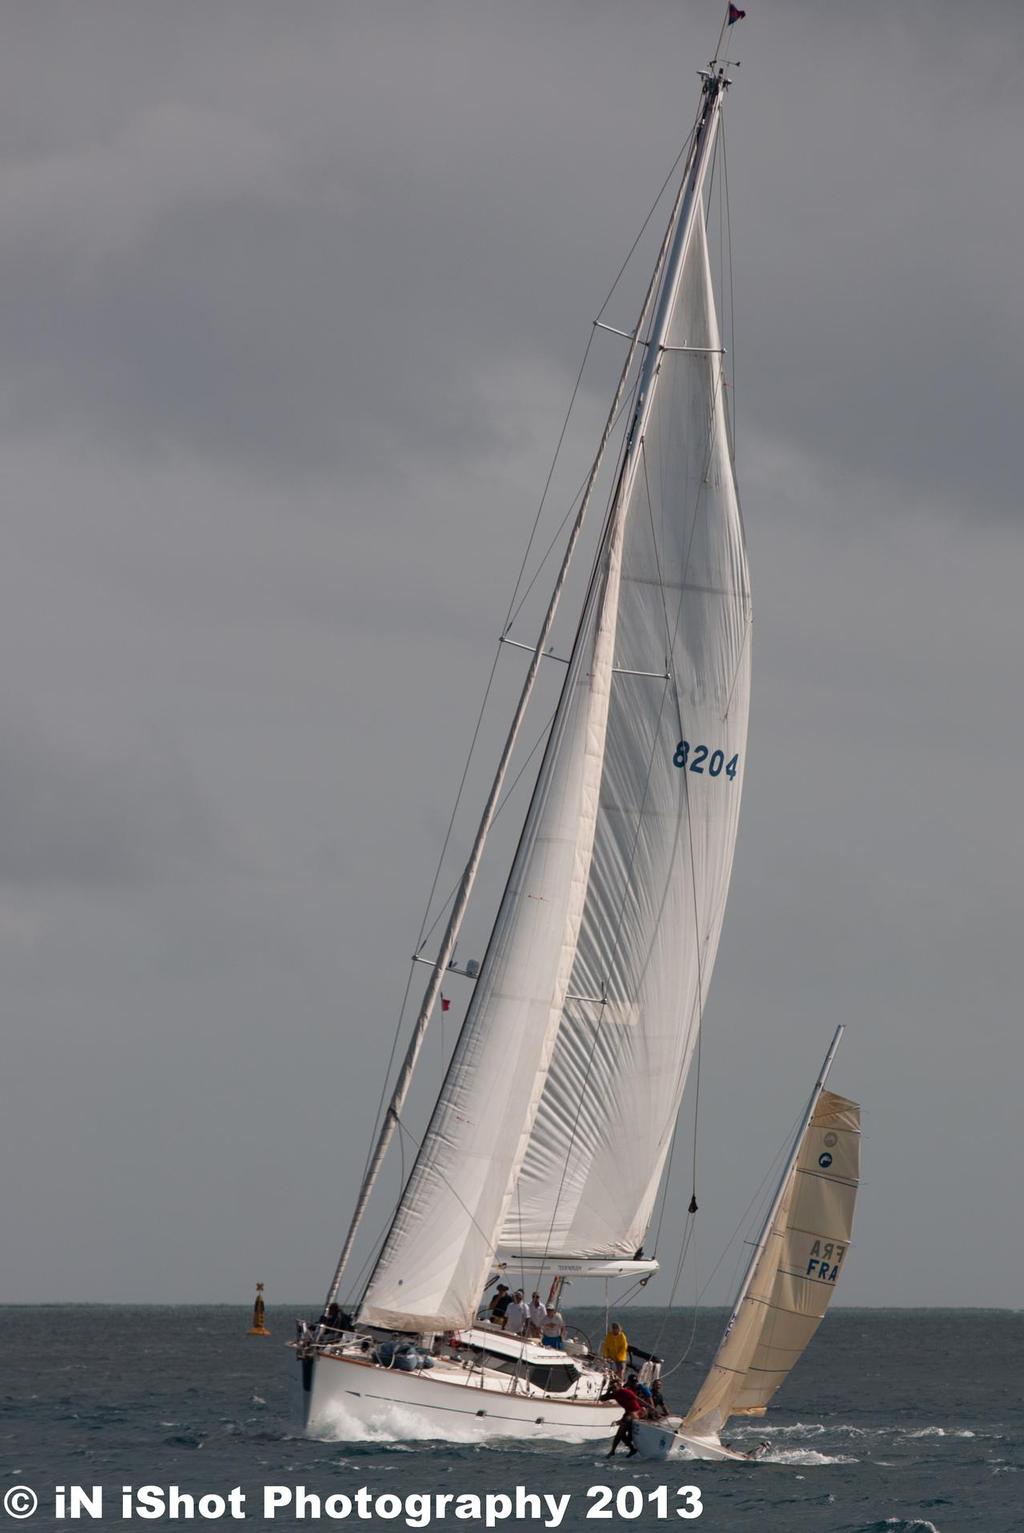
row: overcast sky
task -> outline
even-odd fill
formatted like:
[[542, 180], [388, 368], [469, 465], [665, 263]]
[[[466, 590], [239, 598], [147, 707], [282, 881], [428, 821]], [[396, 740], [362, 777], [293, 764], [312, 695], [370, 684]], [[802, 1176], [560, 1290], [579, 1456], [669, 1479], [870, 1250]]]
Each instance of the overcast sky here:
[[[590, 325], [688, 130], [721, 10], [708, 0], [216, 4], [41, 0], [7, 9], [0, 73], [0, 964], [4, 1045], [1, 1132], [4, 1300], [246, 1300], [257, 1277], [277, 1301], [323, 1294], [352, 1204], [411, 951], [491, 657]], [[748, 0], [726, 119], [734, 268], [737, 455], [755, 591], [754, 696], [740, 841], [704, 1040], [698, 1264], [706, 1276], [793, 1120], [837, 1021], [849, 1025], [833, 1084], [864, 1103], [864, 1187], [841, 1302], [1019, 1306], [1024, 865], [1020, 454], [1024, 316], [1021, 276], [1024, 12], [1019, 5]], [[581, 407], [596, 419], [615, 343], [604, 340]]]

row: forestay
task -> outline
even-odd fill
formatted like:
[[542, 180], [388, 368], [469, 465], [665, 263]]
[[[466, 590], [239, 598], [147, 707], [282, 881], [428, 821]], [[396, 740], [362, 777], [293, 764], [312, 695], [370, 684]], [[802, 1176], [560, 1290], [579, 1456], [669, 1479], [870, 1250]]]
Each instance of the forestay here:
[[750, 680], [750, 594], [743, 530], [730, 457], [723, 362], [703, 219], [696, 219], [627, 516], [610, 713], [593, 857], [570, 993], [566, 1006], [539, 1111], [503, 1231], [502, 1247], [572, 1257], [631, 1255], [645, 1238], [692, 1056], [719, 942], [735, 843], [745, 762]]
[[716, 1355], [711, 1369], [680, 1429], [697, 1437], [718, 1435], [732, 1414], [760, 1415], [813, 1338], [834, 1293], [849, 1247], [859, 1175], [860, 1141], [860, 1110], [857, 1104], [824, 1089], [819, 1098], [765, 1244], [758, 1255], [742, 1301]]

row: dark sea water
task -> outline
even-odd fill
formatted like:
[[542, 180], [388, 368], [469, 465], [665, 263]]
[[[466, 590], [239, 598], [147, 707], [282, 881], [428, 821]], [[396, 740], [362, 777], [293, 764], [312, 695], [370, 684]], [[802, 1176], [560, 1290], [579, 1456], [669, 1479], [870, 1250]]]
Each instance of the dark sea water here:
[[[377, 1497], [515, 1491], [572, 1495], [562, 1529], [693, 1528], [719, 1533], [947, 1533], [1024, 1531], [1024, 1315], [1003, 1311], [833, 1311], [766, 1420], [730, 1433], [738, 1443], [771, 1437], [770, 1460], [754, 1465], [607, 1460], [595, 1446], [310, 1441], [298, 1436], [287, 1419], [288, 1340], [295, 1310], [270, 1309], [271, 1340], [247, 1337], [248, 1312], [241, 1308], [80, 1307], [62, 1311], [0, 1307], [0, 1495], [16, 1484], [34, 1488], [40, 1507], [23, 1528], [55, 1528], [54, 1485], [104, 1486], [104, 1515], [84, 1527], [167, 1527], [170, 1520], [124, 1522], [120, 1515], [121, 1485], [175, 1485], [195, 1495], [225, 1495], [236, 1485], [246, 1493], [245, 1521], [249, 1526], [407, 1528], [407, 1519], [299, 1520], [287, 1509], [265, 1523], [262, 1502], [264, 1485], [301, 1486], [324, 1497], [366, 1487]], [[692, 1313], [632, 1310], [624, 1317], [630, 1338], [641, 1346], [655, 1342], [669, 1364], [685, 1353], [693, 1330]], [[694, 1392], [724, 1321], [721, 1311], [701, 1312], [687, 1360], [665, 1383], [670, 1406], [684, 1407]], [[667, 1518], [649, 1503], [638, 1518], [587, 1518], [598, 1506], [586, 1493], [599, 1486], [669, 1489]], [[690, 1523], [675, 1516], [675, 1488], [688, 1482], [701, 1487], [704, 1515]], [[603, 1314], [578, 1309], [570, 1318], [599, 1335]], [[421, 1524], [449, 1530], [483, 1525], [454, 1515]], [[227, 1515], [216, 1524], [196, 1518], [187, 1526], [240, 1526]], [[509, 1519], [500, 1527], [542, 1527], [544, 1522]], [[19, 1526], [0, 1512], [0, 1529]]]

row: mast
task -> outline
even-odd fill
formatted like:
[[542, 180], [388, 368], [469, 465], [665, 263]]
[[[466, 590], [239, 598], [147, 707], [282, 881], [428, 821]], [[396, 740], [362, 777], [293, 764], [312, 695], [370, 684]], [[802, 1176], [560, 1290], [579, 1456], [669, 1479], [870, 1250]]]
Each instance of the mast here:
[[[718, 74], [704, 73], [702, 106], [684, 176], [661, 251], [573, 527], [473, 845], [454, 900], [446, 930], [436, 957], [396, 1084], [362, 1182], [355, 1209], [327, 1297], [327, 1304], [336, 1300], [361, 1220], [404, 1106], [425, 1033], [456, 943], [505, 779], [603, 457], [625, 389], [637, 347], [646, 347], [637, 390], [637, 400], [598, 558], [609, 546], [614, 528], [620, 528], [640, 461], [640, 449], [651, 406], [703, 181], [714, 144], [723, 93], [729, 82], [720, 68]], [[640, 338], [660, 279], [660, 290], [647, 342]]]
[[811, 1122], [845, 1029], [841, 1023], [836, 1029], [801, 1121], [774, 1197], [755, 1245], [752, 1256], [735, 1302], [724, 1336], [729, 1337], [750, 1287], [759, 1260], [767, 1244], [800, 1152], [804, 1137]]
[[639, 383], [636, 409], [626, 441], [625, 457], [616, 497], [617, 506], [624, 506], [628, 501], [640, 461], [640, 451], [654, 398], [655, 387], [677, 298], [685, 259], [706, 171], [711, 159], [720, 115], [722, 97], [729, 83], [722, 67], [717, 74], [703, 72], [703, 114], [698, 125], [691, 164], [684, 184], [681, 205], [656, 312], [646, 346], [646, 353]]

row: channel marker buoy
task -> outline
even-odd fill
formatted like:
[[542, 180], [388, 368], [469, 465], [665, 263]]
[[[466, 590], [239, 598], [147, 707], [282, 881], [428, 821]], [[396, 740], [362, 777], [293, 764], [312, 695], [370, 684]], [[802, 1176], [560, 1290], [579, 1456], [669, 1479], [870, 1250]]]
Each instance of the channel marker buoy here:
[[248, 1332], [250, 1336], [270, 1336], [270, 1331], [265, 1326], [265, 1304], [263, 1296], [264, 1284], [258, 1281], [253, 1311], [252, 1324]]

